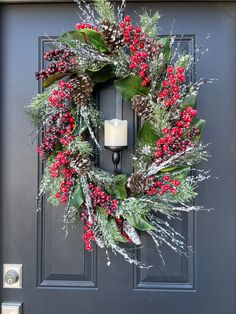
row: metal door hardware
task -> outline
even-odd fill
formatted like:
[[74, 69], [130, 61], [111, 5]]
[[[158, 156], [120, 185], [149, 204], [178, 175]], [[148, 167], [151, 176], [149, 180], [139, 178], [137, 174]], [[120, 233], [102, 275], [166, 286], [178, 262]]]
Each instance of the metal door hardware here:
[[10, 271], [7, 271], [5, 275], [4, 280], [8, 285], [11, 285], [17, 283], [19, 279], [19, 273], [17, 271], [13, 270], [8, 270]]
[[4, 264], [3, 267], [3, 287], [6, 288], [22, 288], [22, 264]]
[[2, 303], [1, 308], [1, 313], [4, 314], [22, 314], [22, 304], [20, 303]]

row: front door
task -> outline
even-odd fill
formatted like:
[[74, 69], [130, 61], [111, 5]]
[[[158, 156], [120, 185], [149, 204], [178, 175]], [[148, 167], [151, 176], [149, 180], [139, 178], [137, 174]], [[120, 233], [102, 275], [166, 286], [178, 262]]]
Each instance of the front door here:
[[[201, 57], [192, 70], [192, 74], [196, 80], [202, 77], [219, 79], [212, 84], [203, 88], [198, 99], [199, 115], [206, 118], [208, 122], [204, 132], [204, 140], [211, 143], [209, 150], [212, 157], [206, 165], [219, 180], [212, 179], [201, 185], [197, 202], [209, 208], [214, 208], [214, 212], [200, 212], [196, 215], [185, 215], [176, 227], [184, 234], [187, 241], [193, 248], [193, 253], [187, 258], [175, 254], [163, 246], [163, 253], [166, 263], [164, 268], [151, 241], [147, 238], [143, 238], [143, 247], [135, 253], [138, 260], [155, 266], [149, 269], [139, 269], [127, 263], [119, 256], [114, 256], [110, 253], [112, 265], [108, 266], [105, 252], [97, 248], [90, 254], [84, 250], [81, 226], [71, 230], [66, 238], [63, 229], [63, 207], [53, 208], [45, 202], [40, 212], [36, 210], [36, 193], [41, 169], [36, 152], [37, 140], [32, 143], [31, 127], [25, 115], [24, 108], [40, 88], [34, 78], [34, 73], [43, 62], [43, 52], [51, 46], [49, 37], [58, 35], [73, 28], [78, 19], [75, 4], [61, 1], [45, 1], [41, 4], [34, 3], [16, 4], [9, 1], [1, 7], [2, 34], [1, 41], [1, 83], [2, 87], [0, 112], [1, 140], [1, 263], [23, 264], [22, 289], [1, 288], [2, 302], [18, 301], [23, 303], [23, 314], [70, 314], [74, 313], [89, 314], [144, 314], [232, 314], [236, 313], [235, 297], [236, 291], [236, 227], [236, 87], [236, 3], [230, 2], [143, 2], [133, 1], [128, 3], [127, 12], [136, 19], [136, 12], [141, 12], [143, 6], [153, 11], [160, 10], [162, 17], [160, 21], [161, 35], [169, 34], [173, 28], [176, 35], [176, 45], [192, 54], [196, 51], [195, 58]], [[137, 131], [134, 126], [133, 114], [128, 104], [118, 97], [112, 84], [108, 84], [99, 91], [100, 108], [105, 118], [124, 117], [130, 121], [130, 149], [122, 155], [122, 172], [129, 172], [131, 168], [132, 141]], [[100, 158], [100, 166], [106, 169], [112, 169], [110, 152], [104, 152]], [[202, 43], [209, 51], [202, 54], [198, 49]]]

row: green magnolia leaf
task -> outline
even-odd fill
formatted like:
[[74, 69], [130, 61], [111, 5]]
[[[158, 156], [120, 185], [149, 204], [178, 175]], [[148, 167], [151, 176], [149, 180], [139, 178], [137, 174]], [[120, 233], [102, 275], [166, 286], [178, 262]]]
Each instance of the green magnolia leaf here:
[[60, 37], [59, 36], [59, 41], [66, 43], [68, 45], [73, 48], [76, 48], [76, 40], [86, 43], [92, 46], [100, 52], [104, 53], [108, 52], [108, 50], [103, 39], [102, 35], [98, 32], [91, 29], [80, 29], [82, 30], [78, 30], [70, 31], [64, 34]]
[[185, 167], [172, 167], [166, 168], [161, 170], [160, 173], [167, 173], [171, 174], [172, 179], [181, 180], [185, 180], [187, 177], [191, 169], [191, 167], [187, 166], [183, 166]]
[[163, 64], [158, 67], [155, 71], [156, 85], [156, 89], [159, 89], [161, 85], [162, 78], [164, 78], [163, 75], [165, 73], [168, 66], [172, 57], [171, 42], [171, 37], [167, 36], [169, 37], [161, 37], [158, 41], [159, 44], [163, 45], [163, 48], [160, 49], [160, 53], [161, 51], [163, 55]]
[[206, 123], [206, 121], [202, 119], [198, 119], [196, 117], [193, 121], [193, 126], [198, 128], [200, 131], [193, 140], [194, 143], [195, 141], [195, 143], [199, 141], [201, 137], [202, 133], [203, 130]]
[[114, 85], [115, 83], [116, 88], [120, 93], [123, 98], [128, 101], [130, 101], [131, 100], [133, 96], [138, 94], [141, 95], [145, 95], [147, 94], [149, 90], [148, 88], [141, 85], [142, 80], [139, 76], [131, 74], [130, 75], [118, 80], [115, 80]]
[[48, 162], [49, 166], [50, 164], [55, 163], [55, 160], [58, 153], [59, 152], [62, 150], [62, 146], [60, 142], [59, 144], [57, 144], [54, 150], [48, 158], [47, 164]]
[[70, 200], [70, 205], [76, 208], [80, 208], [80, 207], [83, 203], [85, 199], [80, 182], [78, 182], [75, 188], [72, 196]]
[[87, 126], [83, 118], [82, 117], [78, 117], [80, 118], [76, 117], [75, 111], [73, 114], [73, 109], [72, 107], [72, 112], [73, 116], [75, 119], [75, 126], [72, 132], [73, 137], [74, 136], [78, 136], [82, 134], [87, 128]]
[[185, 166], [181, 167], [168, 167], [161, 170], [160, 173], [165, 173], [169, 172], [167, 173], [172, 173], [178, 171], [180, 171], [186, 168], [186, 167], [189, 168], [189, 166]]
[[170, 173], [175, 171], [179, 169], [179, 167], [167, 167], [169, 168], [165, 168], [160, 171], [160, 173]]
[[188, 176], [190, 171], [191, 171], [191, 167], [187, 166], [185, 167], [179, 168], [174, 171], [173, 175], [173, 179], [180, 180], [180, 181], [184, 181], [187, 177]]
[[72, 133], [73, 136], [80, 136], [87, 128], [86, 124], [84, 123], [84, 119], [83, 122], [79, 128], [79, 125], [78, 124], [76, 125]]
[[111, 186], [113, 187], [109, 192], [113, 198], [121, 199], [125, 199], [128, 197], [126, 187], [127, 182], [127, 178], [126, 175], [122, 174], [120, 174], [112, 177], [112, 181]]
[[44, 79], [43, 83], [43, 87], [46, 88], [50, 86], [55, 82], [68, 75], [68, 73], [58, 73], [56, 74], [51, 76], [45, 79]]
[[91, 29], [82, 29], [84, 30], [80, 30], [84, 35], [86, 41], [88, 40], [89, 43], [95, 48], [99, 51], [103, 53], [109, 52], [106, 46], [105, 42], [101, 34], [98, 32]]
[[105, 65], [98, 69], [97, 70], [87, 69], [86, 72], [94, 81], [98, 83], [102, 83], [105, 82], [114, 77], [113, 67], [109, 64], [105, 64]]
[[108, 218], [108, 214], [105, 209], [106, 208], [100, 207], [102, 206], [97, 206], [96, 209], [98, 214], [102, 214], [101, 215], [106, 217], [107, 220]]
[[61, 36], [58, 39], [59, 42], [62, 42], [73, 48], [76, 48], [76, 40], [83, 42], [84, 42], [84, 38], [83, 34], [79, 31], [77, 30], [73, 30], [75, 31], [69, 31], [65, 33]]
[[187, 96], [186, 96], [183, 101], [182, 104], [181, 109], [182, 111], [186, 109], [188, 107], [190, 107], [195, 108], [196, 106], [196, 101], [197, 95], [192, 94]]
[[144, 143], [145, 143], [149, 144], [154, 145], [158, 138], [158, 136], [155, 131], [151, 123], [147, 121], [145, 121], [142, 126], [140, 130], [139, 131], [138, 135], [138, 139]]
[[135, 228], [141, 231], [148, 231], [155, 230], [155, 227], [149, 222], [145, 216], [128, 216], [127, 219], [128, 223]]
[[126, 243], [128, 242], [126, 238], [122, 236], [116, 223], [114, 220], [115, 219], [110, 219], [112, 220], [108, 220], [108, 227], [111, 232], [112, 238], [117, 242], [121, 242]]
[[91, 29], [82, 29], [77, 31], [81, 33], [84, 35], [84, 41], [91, 45], [96, 49], [101, 52], [104, 53], [108, 52], [108, 50], [103, 39], [102, 35], [98, 32]]
[[100, 216], [102, 220], [106, 222], [106, 230], [109, 230], [109, 232], [112, 236], [113, 240], [117, 242], [121, 242], [125, 243], [128, 242], [121, 234], [117, 225], [114, 219], [110, 217], [109, 216], [105, 209], [101, 207], [97, 206], [97, 213], [98, 217]]

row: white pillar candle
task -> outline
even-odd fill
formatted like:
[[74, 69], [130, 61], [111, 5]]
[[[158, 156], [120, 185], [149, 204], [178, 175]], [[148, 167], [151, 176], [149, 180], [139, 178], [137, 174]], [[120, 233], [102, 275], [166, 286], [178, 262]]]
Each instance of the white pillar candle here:
[[126, 120], [113, 119], [111, 120], [105, 120], [104, 137], [104, 145], [107, 146], [127, 146], [128, 144], [128, 121]]

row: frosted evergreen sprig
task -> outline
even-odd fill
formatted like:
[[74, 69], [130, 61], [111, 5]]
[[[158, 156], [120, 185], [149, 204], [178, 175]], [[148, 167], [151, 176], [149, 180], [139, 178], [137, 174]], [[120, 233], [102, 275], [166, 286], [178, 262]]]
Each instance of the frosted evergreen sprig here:
[[97, 13], [103, 21], [104, 20], [110, 20], [114, 22], [116, 21], [115, 10], [113, 4], [105, 0], [95, 0], [94, 5], [95, 9]]
[[151, 12], [143, 11], [145, 12], [141, 15], [140, 16], [140, 23], [143, 30], [149, 37], [153, 38], [157, 38], [158, 34], [158, 22], [160, 18], [160, 15], [158, 11], [153, 14], [153, 16]]

